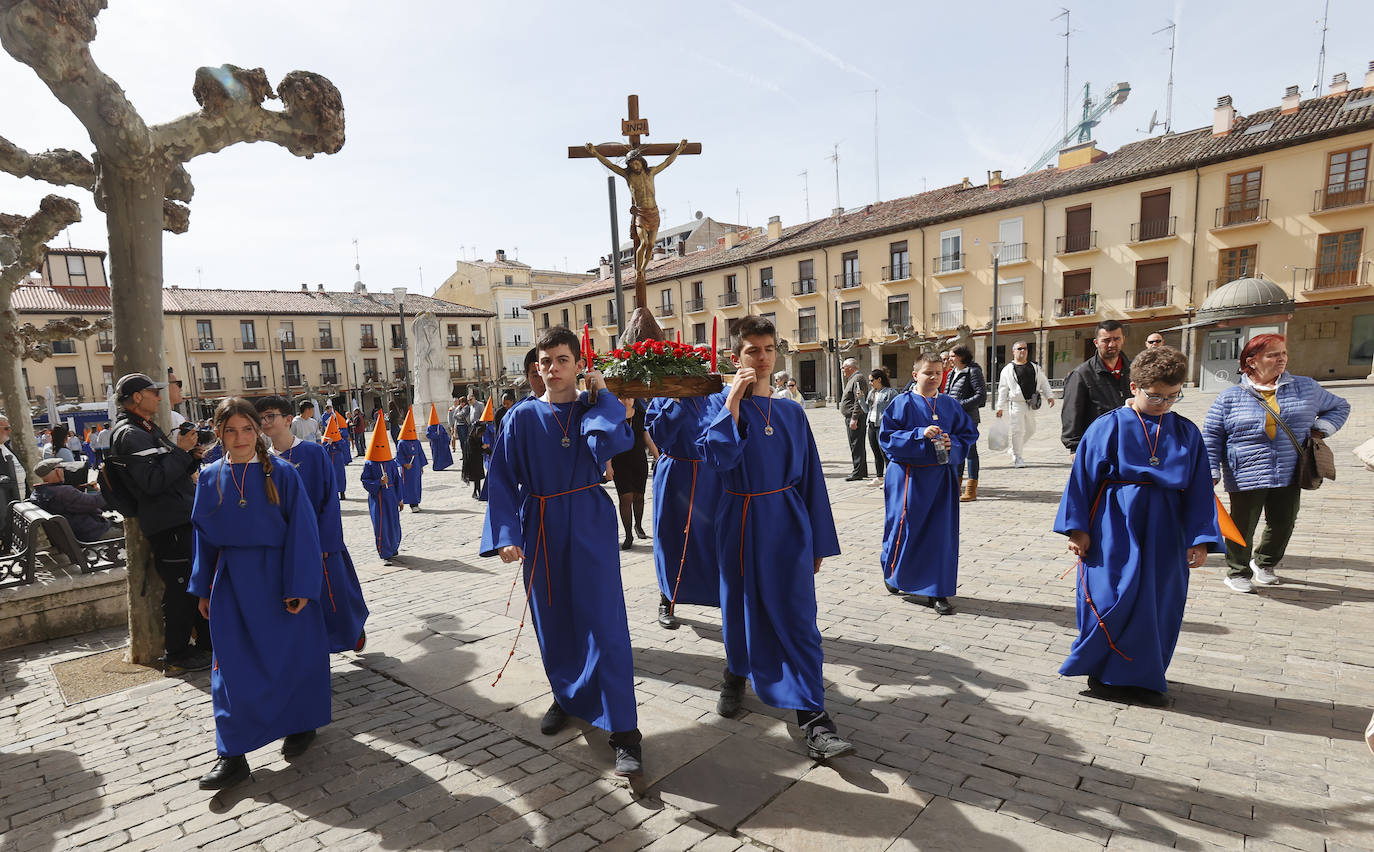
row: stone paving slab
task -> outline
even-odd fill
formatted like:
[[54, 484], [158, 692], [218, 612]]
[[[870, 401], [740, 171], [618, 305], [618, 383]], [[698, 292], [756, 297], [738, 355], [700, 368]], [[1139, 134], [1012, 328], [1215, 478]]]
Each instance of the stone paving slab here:
[[[1349, 452], [1374, 433], [1374, 385], [1336, 383], [1356, 413], [1333, 439], [1339, 479], [1303, 496], [1303, 507], [1279, 586], [1248, 596], [1226, 591], [1219, 555], [1193, 573], [1184, 627], [1169, 675], [1174, 704], [1163, 710], [1103, 703], [1084, 696], [1082, 682], [1055, 673], [1074, 635], [1073, 586], [1063, 539], [1049, 532], [1069, 463], [1057, 440], [1057, 411], [1044, 412], [1022, 470], [985, 451], [979, 501], [962, 507], [960, 591], [948, 618], [882, 591], [876, 553], [882, 530], [881, 493], [867, 484], [843, 482], [849, 466], [842, 427], [833, 409], [810, 410], [845, 551], [824, 564], [817, 583], [829, 708], [858, 754], [822, 768], [807, 760], [788, 714], [747, 695], [741, 715], [727, 721], [713, 712], [724, 660], [717, 611], [682, 606], [683, 628], [664, 632], [654, 621], [657, 599], [649, 544], [640, 541], [622, 560], [648, 777], [632, 788], [610, 775], [604, 733], [576, 724], [554, 738], [537, 733], [549, 697], [530, 625], [516, 642], [521, 601], [514, 567], [476, 556], [482, 514], [454, 470], [428, 475], [424, 512], [403, 514], [402, 557], [389, 567], [376, 558], [355, 463], [345, 513], [345, 532], [372, 611], [367, 652], [333, 658], [334, 720], [307, 755], [288, 763], [271, 747], [250, 755], [256, 780], [214, 799], [194, 787], [214, 759], [207, 677], [168, 679], [65, 707], [50, 666], [124, 643], [118, 630], [0, 651], [0, 849], [641, 849], [833, 848], [1366, 850], [1374, 848], [1374, 763], [1360, 736], [1374, 703], [1374, 532], [1367, 494], [1374, 480]], [[1178, 411], [1199, 423], [1213, 395], [1190, 393]]]

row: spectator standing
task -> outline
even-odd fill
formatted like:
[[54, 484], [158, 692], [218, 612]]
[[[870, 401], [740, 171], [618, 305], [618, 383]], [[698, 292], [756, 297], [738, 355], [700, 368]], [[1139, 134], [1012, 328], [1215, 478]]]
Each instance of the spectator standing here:
[[879, 429], [881, 425], [883, 413], [896, 394], [885, 371], [881, 369], [875, 369], [870, 373], [869, 380], [871, 389], [867, 399], [867, 415], [866, 426], [870, 448], [873, 454], [876, 473], [874, 484], [879, 486], [883, 484], [888, 460], [879, 443]]
[[[1299, 452], [1283, 425], [1301, 442], [1310, 434], [1325, 437], [1339, 430], [1350, 414], [1350, 403], [1324, 389], [1312, 378], [1292, 375], [1286, 371], [1288, 356], [1285, 337], [1277, 334], [1260, 334], [1248, 341], [1239, 357], [1240, 383], [1220, 392], [1206, 415], [1203, 431], [1213, 482], [1222, 481], [1230, 499], [1230, 514], [1248, 547], [1227, 540], [1228, 587], [1235, 592], [1252, 592], [1254, 584], [1266, 586], [1280, 582], [1275, 570], [1285, 555], [1299, 509], [1301, 489], [1295, 480]], [[1257, 545], [1253, 537], [1262, 512], [1266, 526]]]
[[319, 423], [314, 417], [314, 405], [310, 400], [301, 402], [299, 407], [300, 415], [291, 421], [291, 431], [299, 440], [315, 443], [320, 443], [320, 432]]
[[842, 363], [842, 374], [844, 386], [840, 404], [840, 411], [846, 423], [848, 440], [853, 464], [851, 475], [845, 480], [852, 482], [867, 479], [867, 468], [864, 444], [865, 430], [864, 431], [866, 391], [864, 377], [860, 374], [856, 360], [850, 357]]
[[1094, 340], [1096, 353], [1072, 371], [1065, 381], [1061, 414], [1061, 437], [1063, 445], [1071, 452], [1075, 452], [1087, 427], [1100, 416], [1122, 406], [1131, 395], [1129, 365], [1123, 355], [1124, 331], [1121, 323], [1109, 319], [1098, 323]]
[[[460, 450], [461, 456], [465, 461], [467, 453], [467, 442], [471, 421], [471, 410], [467, 396], [456, 399], [450, 412], [451, 434], [453, 440]], [[466, 473], [464, 468], [463, 480], [467, 481]]]
[[804, 397], [798, 388], [796, 380], [789, 378], [782, 392], [781, 396], [799, 404], [804, 404]]
[[[964, 345], [951, 350], [953, 372], [949, 374], [946, 384], [948, 395], [955, 399], [969, 416], [976, 428], [981, 421], [981, 408], [987, 403], [987, 387], [982, 368], [974, 361], [972, 351]], [[976, 440], [969, 444], [965, 460], [959, 464], [958, 471], [961, 493], [960, 502], [976, 501], [980, 467], [980, 462]], [[969, 478], [964, 479], [966, 465]]]
[[1013, 362], [1003, 367], [996, 390], [996, 417], [1009, 416], [1009, 451], [1015, 468], [1024, 466], [1023, 450], [1025, 442], [1034, 435], [1036, 424], [1035, 412], [1043, 401], [1053, 408], [1055, 402], [1047, 377], [1039, 365], [1029, 361], [1027, 341], [1016, 341], [1013, 345]]
[[354, 408], [348, 422], [349, 426], [350, 436], [357, 451], [355, 455], [361, 457], [366, 453], [366, 436], [364, 432], [364, 418], [360, 408]]

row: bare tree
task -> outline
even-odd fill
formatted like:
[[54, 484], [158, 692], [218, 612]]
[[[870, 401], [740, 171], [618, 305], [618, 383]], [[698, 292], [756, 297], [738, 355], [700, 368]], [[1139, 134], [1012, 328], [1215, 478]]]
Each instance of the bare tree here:
[[[271, 141], [302, 157], [339, 152], [344, 142], [344, 109], [339, 91], [325, 76], [292, 70], [274, 90], [262, 69], [244, 69], [230, 65], [197, 69], [191, 89], [200, 110], [162, 124], [147, 125], [119, 85], [96, 66], [89, 48], [96, 35], [96, 19], [106, 0], [0, 0], [0, 44], [11, 57], [30, 67], [60, 102], [82, 122], [96, 150], [90, 159], [67, 149], [32, 155], [0, 137], [0, 171], [62, 185], [80, 186], [92, 191], [97, 208], [106, 213], [115, 335], [115, 372], [163, 375], [162, 231], [184, 232], [190, 223], [188, 206], [195, 189], [183, 165], [200, 154], [213, 153], [240, 142]], [[128, 534], [130, 634], [130, 660], [150, 664], [161, 653], [160, 580], [150, 567], [146, 542], [132, 522]], [[264, 109], [264, 100], [280, 98], [282, 110]]]

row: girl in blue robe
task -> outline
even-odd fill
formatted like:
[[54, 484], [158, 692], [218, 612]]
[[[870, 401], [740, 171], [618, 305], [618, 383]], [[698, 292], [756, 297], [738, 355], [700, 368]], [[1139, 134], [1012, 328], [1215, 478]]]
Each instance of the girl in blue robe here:
[[676, 399], [660, 398], [651, 401], [645, 417], [646, 430], [661, 453], [653, 474], [653, 526], [655, 567], [660, 594], [660, 625], [669, 617], [673, 630], [677, 625], [672, 613], [677, 603], [720, 607], [720, 573], [715, 537], [715, 515], [722, 491], [716, 470], [703, 462], [696, 443], [716, 417], [721, 399], [717, 396]]
[[401, 502], [408, 504], [414, 512], [418, 510], [422, 495], [422, 483], [423, 469], [429, 462], [418, 439], [402, 439], [397, 442], [397, 460], [399, 464], [401, 477], [399, 493]]
[[[941, 615], [952, 613], [948, 598], [956, 594], [960, 517], [958, 469], [978, 437], [978, 429], [956, 398], [938, 392], [941, 369], [938, 356], [918, 358], [913, 370], [914, 388], [895, 397], [884, 413], [879, 430], [879, 444], [889, 460], [884, 476], [884, 533], [880, 556], [883, 577], [889, 592], [925, 596]], [[949, 441], [947, 461], [938, 460], [936, 446], [941, 438], [926, 437], [932, 426], [939, 429]]]
[[1166, 674], [1181, 628], [1191, 567], [1202, 564], [1208, 552], [1223, 551], [1208, 457], [1200, 432], [1192, 422], [1169, 411], [1172, 394], [1180, 394], [1187, 361], [1173, 349], [1159, 348], [1142, 351], [1131, 365], [1133, 397], [1127, 405], [1100, 417], [1088, 427], [1078, 448], [1053, 529], [1071, 537], [1070, 549], [1081, 551], [1077, 574], [1077, 618], [1079, 633], [1059, 673], [1068, 676], [1089, 675], [1089, 689], [1105, 698], [1134, 699], [1158, 706], [1166, 704]]
[[[558, 709], [613, 734], [611, 744], [639, 747], [633, 661], [621, 580], [616, 508], [600, 483], [606, 461], [634, 444], [622, 403], [603, 388], [593, 406], [585, 392], [570, 403], [535, 400], [507, 411], [493, 449], [487, 484], [488, 502], [480, 554], [491, 557], [510, 545], [523, 550], [523, 582], [546, 672]], [[577, 338], [570, 334], [572, 352], [577, 352]]]
[[364, 627], [369, 611], [364, 600], [358, 575], [344, 542], [339, 501], [329, 456], [322, 445], [297, 440], [287, 451], [277, 453], [295, 467], [302, 480], [311, 504], [315, 509], [324, 563], [324, 591], [320, 603], [324, 618], [329, 652], [360, 651], [365, 641]]
[[217, 431], [231, 454], [247, 435], [251, 462], [234, 464], [227, 457], [204, 468], [199, 475], [192, 515], [195, 551], [188, 591], [200, 598], [201, 613], [208, 618], [216, 652], [210, 682], [220, 763], [201, 782], [201, 789], [223, 789], [249, 777], [245, 754], [285, 736], [284, 754], [298, 755], [331, 718], [329, 668], [321, 597], [323, 575], [316, 516], [299, 475], [289, 462], [269, 455], [260, 436], [257, 413], [245, 399], [232, 398], [221, 403], [216, 416]]
[[400, 511], [400, 470], [395, 460], [388, 457], [385, 461], [366, 460], [361, 476], [361, 482], [368, 495], [369, 513], [374, 530], [374, 536], [379, 556], [385, 561], [397, 555], [401, 538]]

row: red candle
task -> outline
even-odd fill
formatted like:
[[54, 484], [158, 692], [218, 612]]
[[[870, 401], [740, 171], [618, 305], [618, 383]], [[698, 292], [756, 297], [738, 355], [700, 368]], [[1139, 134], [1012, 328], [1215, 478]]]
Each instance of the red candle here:
[[590, 331], [589, 325], [585, 324], [582, 339], [582, 357], [587, 366], [591, 367], [592, 350]]
[[681, 345], [682, 339], [682, 334], [680, 328], [676, 333], [676, 342]]
[[717, 372], [717, 344], [718, 322], [718, 317], [713, 317], [711, 345], [710, 358], [710, 371], [713, 373]]

